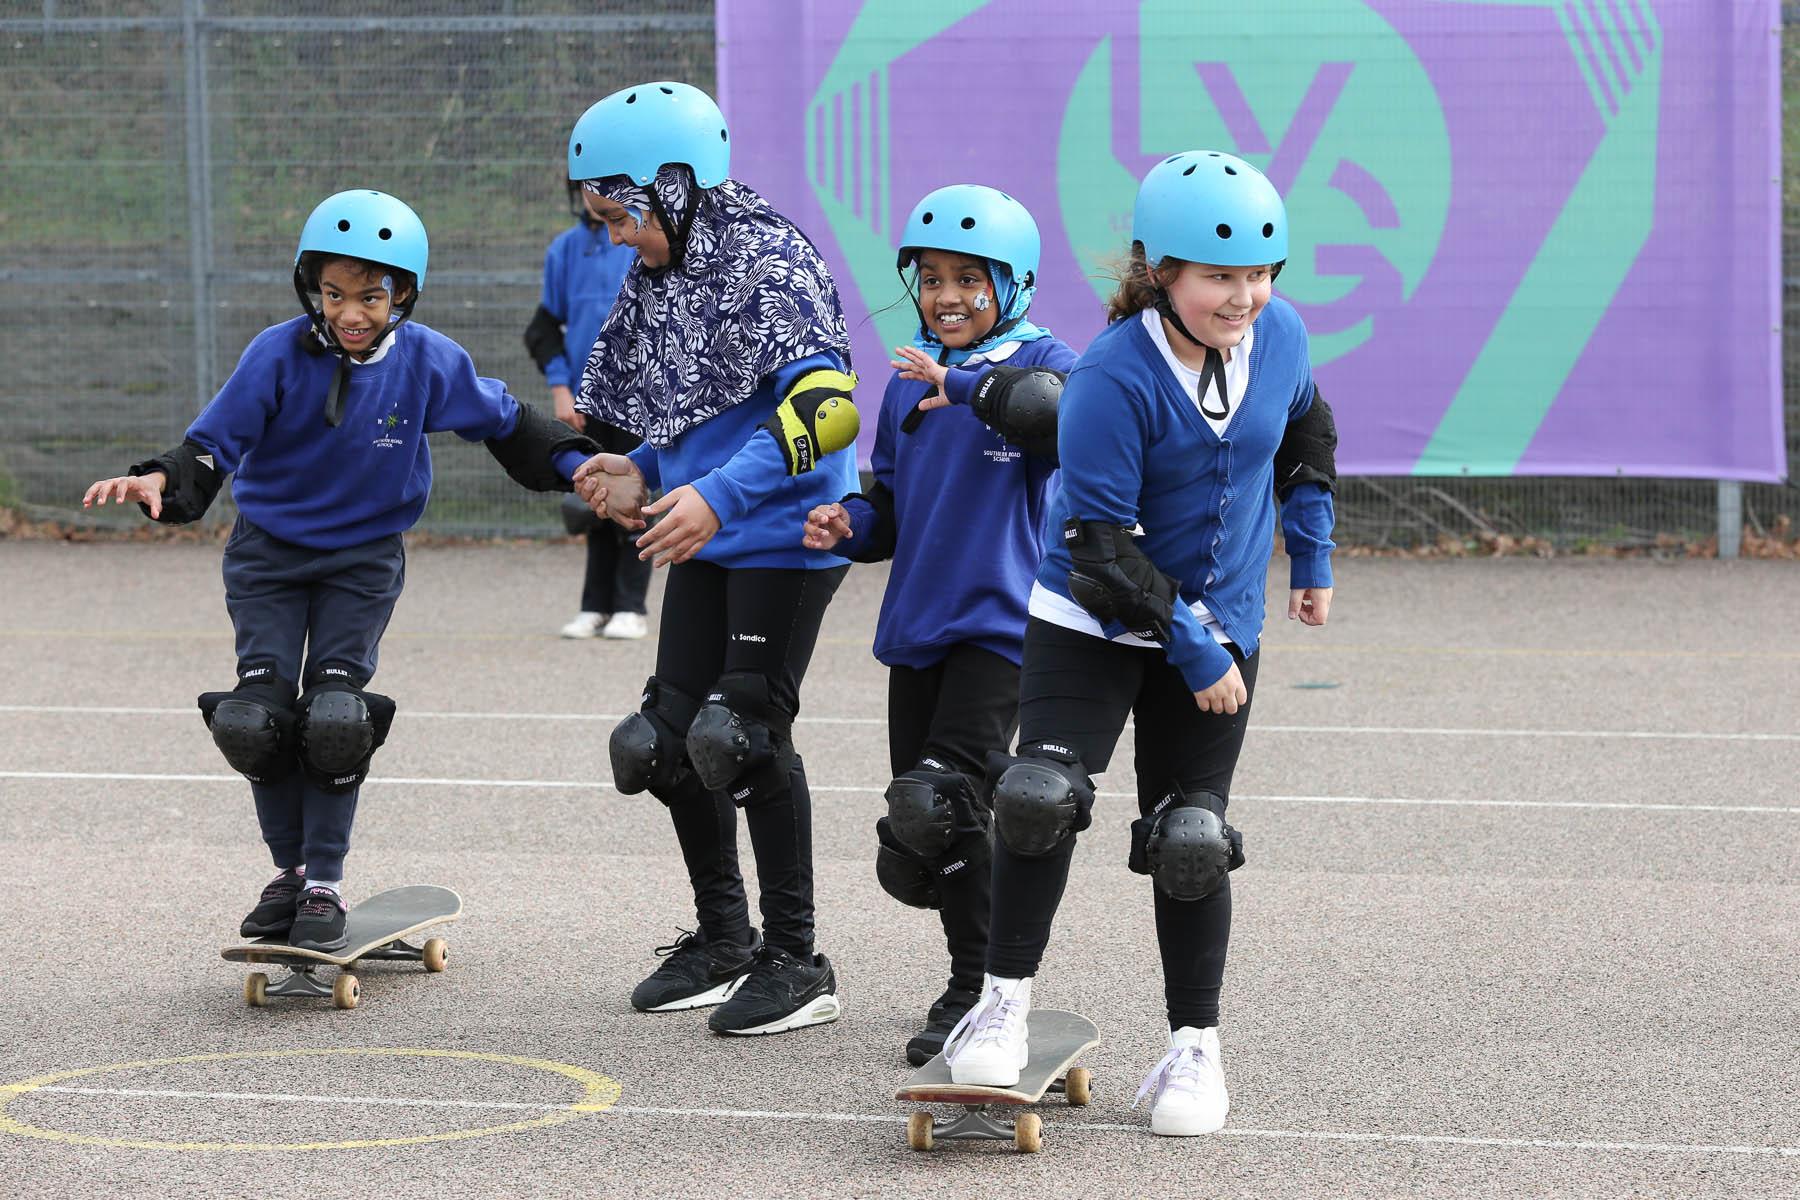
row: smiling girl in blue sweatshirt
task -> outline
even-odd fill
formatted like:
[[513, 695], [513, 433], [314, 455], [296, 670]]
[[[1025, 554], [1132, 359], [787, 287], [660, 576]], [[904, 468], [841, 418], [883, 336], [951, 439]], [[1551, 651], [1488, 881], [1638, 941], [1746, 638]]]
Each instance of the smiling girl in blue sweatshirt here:
[[808, 517], [803, 543], [863, 562], [893, 559], [875, 636], [874, 653], [889, 669], [888, 710], [892, 781], [886, 791], [888, 814], [878, 821], [877, 875], [887, 892], [908, 906], [939, 909], [951, 960], [949, 983], [906, 1048], [914, 1066], [928, 1061], [979, 996], [988, 934], [990, 833], [984, 781], [987, 756], [1008, 750], [1017, 722], [1018, 679], [1028, 596], [1041, 554], [1044, 515], [1054, 488], [1056, 398], [1076, 353], [1027, 317], [1036, 286], [1041, 237], [1028, 211], [1009, 195], [981, 185], [953, 185], [930, 193], [915, 206], [904, 231], [898, 264], [921, 319], [913, 344], [899, 349], [880, 412], [870, 492], [815, 508]]

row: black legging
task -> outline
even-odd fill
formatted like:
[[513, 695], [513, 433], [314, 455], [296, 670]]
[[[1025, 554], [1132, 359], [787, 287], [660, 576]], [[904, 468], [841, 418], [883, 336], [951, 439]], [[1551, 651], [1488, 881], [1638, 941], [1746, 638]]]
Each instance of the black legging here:
[[[1017, 722], [1019, 668], [1001, 655], [968, 644], [957, 644], [937, 663], [925, 668], [891, 667], [888, 696], [890, 763], [895, 777], [917, 765], [927, 755], [972, 778], [978, 791], [983, 789], [987, 752], [1008, 750]], [[941, 917], [951, 961], [950, 987], [979, 991], [988, 940], [991, 873], [964, 870], [939, 879]]]
[[[1177, 784], [1185, 791], [1211, 791], [1226, 800], [1249, 717], [1248, 701], [1233, 715], [1201, 713], [1185, 681], [1159, 648], [1124, 645], [1032, 618], [1027, 627], [1021, 680], [1020, 746], [1040, 739], [1072, 748], [1091, 775], [1105, 771], [1128, 713], [1135, 719], [1139, 809], [1145, 814]], [[1178, 902], [1152, 889], [1170, 1028], [1215, 1026], [1219, 1021], [1219, 999], [1230, 932], [1230, 881], [1203, 901]], [[1068, 876], [1076, 839], [1073, 835], [1045, 858], [1015, 856], [997, 837], [994, 851], [993, 900], [987, 967], [993, 975], [1016, 979], [1036, 974]], [[1231, 646], [1248, 694], [1254, 692], [1257, 656], [1243, 657]], [[1095, 828], [1103, 828], [1101, 806], [1096, 804]]]
[[[765, 676], [773, 704], [791, 720], [799, 712], [799, 693], [827, 605], [848, 569], [729, 569], [697, 559], [670, 567], [664, 594], [655, 672], [658, 680], [702, 702], [725, 672], [753, 672]], [[812, 954], [814, 919], [810, 799], [800, 756], [794, 754], [787, 792], [757, 800], [745, 813], [761, 887], [759, 904], [767, 942], [804, 958]], [[694, 779], [679, 795], [665, 796], [694, 890], [699, 922], [708, 940], [746, 940], [749, 928], [747, 901], [736, 849], [737, 809], [726, 792], [707, 792]]]

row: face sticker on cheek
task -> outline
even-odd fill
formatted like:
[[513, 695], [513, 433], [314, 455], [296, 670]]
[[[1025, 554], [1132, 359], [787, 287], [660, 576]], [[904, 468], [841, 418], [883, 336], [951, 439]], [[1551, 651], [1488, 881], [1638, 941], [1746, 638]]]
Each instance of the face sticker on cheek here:
[[987, 292], [983, 291], [977, 295], [973, 303], [974, 309], [978, 312], [984, 312], [990, 307], [991, 303], [990, 298]]
[[397, 305], [397, 296], [395, 280], [391, 275], [384, 274], [380, 280], [380, 285], [387, 295], [390, 303], [390, 311], [388, 315], [389, 324], [395, 323], [399, 318], [399, 314], [394, 310]]

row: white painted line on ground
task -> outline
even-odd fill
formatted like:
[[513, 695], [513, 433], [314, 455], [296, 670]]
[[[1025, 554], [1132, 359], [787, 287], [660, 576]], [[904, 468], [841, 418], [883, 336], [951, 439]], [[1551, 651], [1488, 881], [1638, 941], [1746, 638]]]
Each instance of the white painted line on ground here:
[[[1800, 1158], [1800, 1147], [1723, 1144], [1478, 1137], [1451, 1135], [1226, 1128], [1218, 1136], [1275, 1140], [1342, 1142], [1385, 1145], [1429, 1145], [1668, 1154], [1721, 1154]], [[49, 1085], [23, 1091], [81, 1095], [183, 1099], [502, 1110], [563, 1111], [577, 1106], [561, 1103], [443, 1100], [439, 1099], [238, 1092], [210, 1092], [149, 1089], [76, 1087]], [[734, 1120], [766, 1120], [899, 1125], [905, 1120], [899, 1115], [694, 1107], [666, 1107], [615, 1105], [595, 1114], [716, 1118]], [[1057, 1120], [1057, 1126], [1099, 1132], [1146, 1133], [1146, 1124]]]
[[[1299, 795], [1239, 793], [1232, 800], [1297, 804], [1642, 811], [1650, 812], [1800, 815], [1800, 806], [1681, 804], [1634, 802], [1542, 801], [1510, 799], [1474, 799]], [[611, 779], [576, 780], [447, 778], [382, 776], [368, 778], [364, 787], [411, 786], [595, 791], [612, 788]], [[242, 783], [242, 777], [235, 774], [137, 773], [119, 772], [21, 771], [0, 770], [0, 779], [95, 781]], [[810, 790], [817, 793], [883, 794], [886, 786], [840, 785], [809, 781]], [[1135, 792], [1098, 791], [1099, 798], [1135, 799]]]
[[[1800, 743], [1800, 733], [1671, 731], [1642, 730], [1530, 729], [1345, 725], [1252, 724], [1249, 732], [1308, 735], [1333, 734], [1370, 736], [1487, 737], [1549, 739], [1598, 739]], [[542, 722], [616, 722], [625, 718], [625, 713], [426, 711], [401, 710], [408, 720], [460, 720]], [[0, 713], [32, 715], [142, 715], [193, 718], [198, 710], [191, 707], [48, 705], [0, 705]], [[852, 717], [799, 716], [796, 724], [871, 726], [886, 726], [885, 717]]]

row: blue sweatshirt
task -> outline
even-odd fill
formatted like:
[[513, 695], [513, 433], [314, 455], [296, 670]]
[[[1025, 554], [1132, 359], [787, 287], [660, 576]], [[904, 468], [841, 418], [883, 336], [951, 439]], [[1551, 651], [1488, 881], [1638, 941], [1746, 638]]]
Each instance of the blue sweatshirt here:
[[[1140, 320], [1119, 320], [1100, 333], [1071, 373], [1060, 401], [1058, 440], [1064, 486], [1053, 506], [1048, 544], [1037, 583], [1067, 599], [1071, 557], [1060, 535], [1069, 517], [1143, 529], [1138, 545], [1160, 571], [1176, 580], [1183, 604], [1177, 605], [1168, 657], [1192, 690], [1205, 690], [1225, 675], [1233, 661], [1187, 605], [1200, 601], [1246, 656], [1258, 648], [1266, 601], [1266, 570], [1272, 549], [1275, 512], [1273, 458], [1289, 423], [1310, 408], [1314, 391], [1305, 328], [1289, 303], [1274, 297], [1255, 321], [1248, 389], [1220, 438], [1174, 378]], [[1330, 493], [1316, 483], [1296, 487], [1281, 513], [1294, 588], [1331, 586], [1330, 552], [1334, 509]]]
[[[874, 478], [894, 495], [894, 560], [879, 615], [873, 650], [883, 664], [921, 669], [939, 662], [955, 644], [968, 643], [1020, 663], [1030, 586], [1042, 554], [1042, 532], [1056, 473], [1055, 463], [1026, 455], [978, 420], [967, 406], [992, 362], [949, 368], [944, 391], [952, 406], [927, 412], [912, 433], [901, 432], [901, 423], [931, 390], [931, 384], [892, 376], [882, 403], [871, 465]], [[1006, 367], [1043, 367], [1066, 373], [1076, 364], [1075, 351], [1050, 336], [1022, 343], [1003, 360]], [[854, 499], [844, 503], [854, 534], [846, 548], [871, 538], [878, 513], [866, 500]]]
[[300, 345], [310, 323], [301, 316], [262, 331], [248, 345], [231, 377], [190, 426], [185, 435], [210, 451], [220, 472], [234, 475], [232, 493], [244, 518], [283, 541], [325, 551], [355, 545], [411, 528], [426, 507], [433, 476], [427, 433], [451, 430], [469, 442], [508, 436], [516, 426], [520, 407], [500, 381], [478, 377], [469, 354], [453, 341], [413, 320], [393, 331], [394, 342], [381, 359], [352, 367], [345, 386], [343, 422], [333, 428], [324, 419], [325, 400], [338, 360], [336, 354], [311, 355]]
[[806, 514], [816, 505], [832, 502], [857, 486], [854, 446], [821, 457], [812, 472], [790, 477], [774, 435], [761, 428], [799, 375], [821, 368], [845, 370], [847, 365], [834, 354], [822, 353], [777, 368], [748, 399], [688, 429], [660, 450], [646, 442], [629, 454], [651, 488], [667, 492], [691, 483], [717, 515], [722, 527], [695, 558], [731, 568], [821, 569], [842, 566], [842, 560], [827, 551], [809, 550], [801, 545]]
[[599, 330], [616, 299], [635, 252], [626, 246], [614, 246], [604, 227], [591, 227], [585, 222], [560, 234], [549, 246], [545, 256], [541, 305], [564, 326], [564, 353], [544, 366], [546, 385], [577, 387]]

